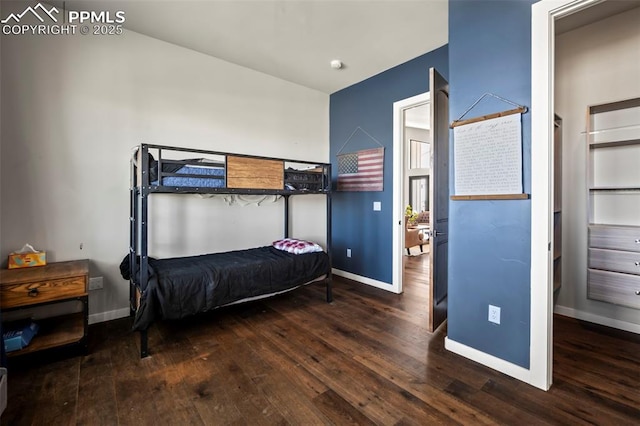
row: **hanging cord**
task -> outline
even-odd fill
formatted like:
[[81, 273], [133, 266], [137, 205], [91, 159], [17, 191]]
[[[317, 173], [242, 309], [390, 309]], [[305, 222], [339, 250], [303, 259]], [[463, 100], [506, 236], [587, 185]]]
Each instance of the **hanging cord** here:
[[352, 138], [358, 131], [359, 130], [366, 134], [367, 136], [375, 142], [381, 147], [384, 148], [384, 145], [381, 143], [374, 137], [366, 131], [359, 126], [356, 127], [356, 128], [343, 144], [340, 149], [337, 153], [336, 155], [339, 155], [350, 141]]
[[527, 107], [516, 103], [501, 97], [492, 93], [485, 93], [479, 98], [468, 108], [464, 112], [458, 119], [454, 120], [453, 124], [454, 123], [461, 121], [464, 116], [470, 111], [481, 101], [486, 97], [489, 96], [493, 97], [518, 108], [522, 110], [521, 112], [524, 113], [528, 111]]

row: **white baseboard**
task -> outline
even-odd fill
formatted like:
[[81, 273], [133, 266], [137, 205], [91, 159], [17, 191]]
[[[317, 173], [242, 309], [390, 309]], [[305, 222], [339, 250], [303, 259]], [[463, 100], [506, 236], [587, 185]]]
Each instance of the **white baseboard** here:
[[376, 280], [366, 277], [358, 275], [345, 271], [333, 268], [332, 273], [339, 276], [365, 284], [388, 291], [393, 292], [391, 284]]
[[583, 311], [578, 310], [564, 306], [556, 305], [554, 309], [554, 313], [581, 320], [622, 330], [640, 334], [640, 324], [632, 323], [598, 315]]
[[130, 308], [123, 308], [121, 309], [94, 314], [89, 315], [88, 320], [89, 324], [99, 323], [126, 317], [130, 315]]
[[476, 362], [527, 383], [531, 384], [531, 371], [529, 370], [478, 350], [445, 337], [445, 348], [450, 351]]

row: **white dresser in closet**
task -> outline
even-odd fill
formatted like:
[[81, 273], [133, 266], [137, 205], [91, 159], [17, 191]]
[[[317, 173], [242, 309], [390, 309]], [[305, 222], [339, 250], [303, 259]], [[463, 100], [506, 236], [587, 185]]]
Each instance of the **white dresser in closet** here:
[[588, 298], [633, 308], [640, 309], [640, 97], [622, 101], [590, 106], [587, 113], [588, 162], [587, 166], [588, 202]]

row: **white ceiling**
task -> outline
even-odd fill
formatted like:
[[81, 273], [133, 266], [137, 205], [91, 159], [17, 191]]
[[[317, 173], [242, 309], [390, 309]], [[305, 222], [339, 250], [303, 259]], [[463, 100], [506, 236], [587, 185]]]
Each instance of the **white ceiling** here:
[[[198, 1], [140, 0], [66, 0], [66, 8], [70, 10], [105, 11], [125, 11], [125, 28], [292, 82], [327, 93], [332, 93], [442, 46], [448, 41], [448, 0], [202, 0]], [[341, 70], [332, 69], [329, 62], [334, 59], [340, 59], [345, 65]], [[48, 1], [60, 8], [62, 1]]]

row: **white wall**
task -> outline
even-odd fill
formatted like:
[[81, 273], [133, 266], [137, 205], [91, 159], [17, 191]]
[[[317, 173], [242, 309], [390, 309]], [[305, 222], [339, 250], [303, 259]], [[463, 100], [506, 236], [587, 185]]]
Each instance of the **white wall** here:
[[[329, 161], [328, 95], [315, 91], [139, 34], [127, 31], [121, 36], [63, 35], [1, 36], [1, 209], [1, 259], [27, 242], [47, 251], [48, 261], [91, 258], [91, 276], [105, 276], [105, 289], [90, 293], [90, 312], [93, 322], [127, 313], [129, 284], [120, 277], [118, 265], [127, 252], [129, 241], [129, 160], [132, 147], [142, 142], [316, 161]], [[283, 235], [283, 201], [256, 206], [229, 206], [220, 199], [203, 199], [193, 195], [158, 195], [152, 197], [150, 255], [158, 256], [197, 254], [266, 245]], [[292, 235], [325, 243], [325, 199], [320, 195], [292, 201]], [[2, 16], [8, 15], [10, 6], [3, 4]]]
[[557, 302], [556, 311], [589, 320], [636, 331], [640, 330], [640, 316], [638, 310], [590, 300], [586, 298], [587, 253], [587, 226], [586, 175], [585, 167], [587, 155], [585, 131], [587, 106], [640, 96], [640, 32], [637, 27], [640, 20], [640, 7], [633, 10], [557, 36], [556, 41], [556, 72], [555, 89], [556, 111], [563, 119], [563, 237], [562, 269], [563, 279]]

